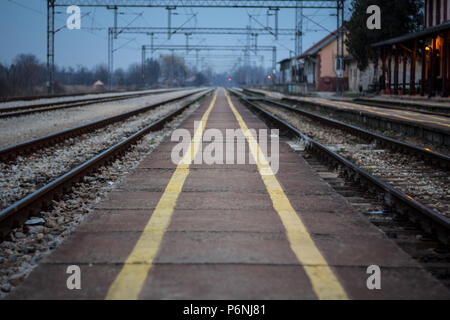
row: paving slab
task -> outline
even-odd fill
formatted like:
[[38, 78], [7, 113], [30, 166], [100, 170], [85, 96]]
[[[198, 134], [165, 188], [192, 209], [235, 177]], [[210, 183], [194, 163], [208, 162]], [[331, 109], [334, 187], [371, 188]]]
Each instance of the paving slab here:
[[316, 299], [312, 292], [310, 284], [303, 269], [299, 266], [283, 266], [235, 264], [231, 265], [223, 264], [201, 265], [163, 265], [157, 264], [150, 274], [140, 295], [141, 299], [185, 299], [189, 297], [197, 299], [246, 300], [257, 300], [280, 299], [290, 300], [299, 299]]

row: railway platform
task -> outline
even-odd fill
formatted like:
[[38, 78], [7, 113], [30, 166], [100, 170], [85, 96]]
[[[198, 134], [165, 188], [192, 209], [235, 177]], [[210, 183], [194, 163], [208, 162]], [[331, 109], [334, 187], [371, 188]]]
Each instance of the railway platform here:
[[[173, 149], [179, 143], [166, 140], [144, 159], [140, 164], [105, 201], [98, 204], [93, 214], [58, 248], [43, 261], [18, 288], [9, 294], [8, 299], [450, 299], [449, 291], [360, 214], [340, 195], [335, 192], [288, 144], [288, 138], [280, 137], [278, 170], [274, 170], [262, 154], [260, 141], [245, 129], [267, 129], [266, 125], [236, 99], [220, 88], [178, 127], [190, 133], [189, 150], [178, 165], [172, 161]], [[245, 135], [232, 141], [222, 141], [224, 145], [245, 142], [245, 150], [237, 150], [232, 158], [236, 160], [241, 153], [257, 159], [256, 163], [220, 164], [196, 163], [192, 157], [208, 147], [209, 143], [200, 140], [207, 129], [216, 129], [226, 138], [226, 129], [242, 129]], [[67, 289], [67, 268], [73, 264], [81, 268], [81, 289]], [[367, 268], [373, 265], [379, 266], [381, 271], [381, 289], [369, 290]], [[224, 147], [223, 160], [227, 157], [228, 148]], [[195, 125], [199, 120], [204, 126]]]
[[368, 97], [365, 99], [374, 101], [385, 102], [401, 105], [415, 107], [420, 107], [432, 109], [435, 108], [438, 110], [438, 108], [447, 110], [450, 109], [450, 98], [441, 98], [443, 97], [435, 98], [430, 98], [419, 96], [404, 96], [382, 95], [372, 97]]
[[362, 112], [375, 115], [389, 119], [395, 119], [401, 121], [407, 121], [413, 123], [448, 132], [450, 131], [450, 118], [443, 116], [429, 115], [411, 111], [401, 110], [390, 110], [373, 106], [366, 106], [344, 101], [332, 101], [323, 98], [305, 97], [294, 96], [271, 92], [263, 90], [255, 90], [251, 90], [277, 99], [288, 99], [294, 101], [319, 104], [329, 107], [345, 110]]

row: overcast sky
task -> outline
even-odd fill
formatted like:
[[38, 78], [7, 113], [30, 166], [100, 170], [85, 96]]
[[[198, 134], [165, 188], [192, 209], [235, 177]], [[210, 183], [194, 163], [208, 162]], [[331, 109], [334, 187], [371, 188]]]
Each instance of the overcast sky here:
[[[18, 53], [34, 53], [42, 62], [46, 61], [46, 0], [0, 0], [0, 21], [2, 44], [0, 52], [0, 62], [9, 64]], [[68, 30], [64, 28], [56, 34], [55, 61], [58, 66], [73, 66], [82, 65], [90, 67], [107, 62], [107, 28], [113, 25], [113, 12], [104, 8], [82, 8], [81, 30]], [[266, 24], [268, 20], [270, 26], [274, 27], [274, 16], [267, 18], [265, 9], [188, 9], [180, 8], [175, 11], [177, 15], [172, 16], [173, 29], [182, 25], [189, 27], [246, 27], [249, 23], [248, 14], [252, 14], [259, 22], [252, 20], [252, 26], [256, 28]], [[304, 51], [336, 28], [336, 16], [329, 16], [336, 10], [324, 9], [304, 9], [304, 27], [303, 47]], [[146, 27], [167, 27], [167, 10], [155, 8], [120, 8], [119, 26]], [[141, 45], [150, 43], [150, 35], [121, 34], [115, 44], [115, 68], [125, 68], [132, 63], [139, 63], [141, 58]], [[234, 52], [202, 52], [204, 66], [209, 65], [217, 72], [228, 71], [235, 65], [242, 54], [239, 50]], [[189, 44], [216, 45], [246, 45], [246, 35], [192, 35], [189, 40]], [[277, 45], [277, 61], [290, 56], [289, 49], [294, 51], [294, 41], [293, 36], [280, 37], [276, 42], [273, 36], [258, 36], [258, 45]], [[281, 9], [279, 15], [279, 28], [294, 28], [295, 9]], [[185, 34], [176, 35], [169, 41], [166, 34], [155, 35], [154, 45], [163, 44], [185, 45], [186, 40]], [[260, 65], [264, 62], [264, 68], [271, 67], [272, 53], [266, 52], [251, 57], [255, 64]], [[63, 7], [57, 7], [56, 30], [65, 25], [68, 15]], [[189, 58], [185, 58], [190, 65], [196, 64], [195, 54], [191, 53]], [[179, 55], [186, 56], [185, 51], [179, 51]], [[195, 19], [193, 13], [198, 13]], [[165, 52], [159, 51], [157, 55]]]

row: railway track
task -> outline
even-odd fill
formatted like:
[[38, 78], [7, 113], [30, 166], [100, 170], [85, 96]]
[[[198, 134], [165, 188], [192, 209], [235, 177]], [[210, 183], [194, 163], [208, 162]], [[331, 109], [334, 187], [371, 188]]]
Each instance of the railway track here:
[[[424, 267], [431, 274], [448, 288], [450, 288], [450, 248], [424, 232], [417, 225], [406, 218], [398, 215], [396, 212], [386, 207], [383, 200], [361, 189], [358, 183], [347, 180], [332, 169], [312, 152], [304, 150], [298, 150], [297, 153], [304, 158], [313, 169], [338, 193], [345, 197], [348, 202], [362, 215], [366, 217], [369, 221], [379, 229], [389, 238]], [[296, 147], [294, 142], [293, 147]]]
[[145, 135], [151, 132], [162, 129], [166, 124], [186, 110], [190, 106], [208, 94], [212, 90], [201, 90], [200, 92], [180, 102], [180, 106], [176, 110], [172, 111], [155, 121], [147, 125], [118, 142], [85, 161], [79, 164], [74, 168], [61, 175], [47, 183], [35, 191], [0, 211], [0, 236], [5, 237], [11, 229], [23, 223], [28, 217], [37, 215], [44, 208], [49, 207], [53, 200], [60, 198], [63, 194], [68, 193], [71, 189], [73, 185], [81, 181], [85, 176], [90, 174], [102, 166], [109, 163], [124, 154], [127, 149]]
[[158, 107], [164, 104], [174, 102], [188, 97], [201, 91], [196, 91], [194, 92], [189, 92], [181, 96], [174, 98], [151, 104], [147, 106], [123, 113], [91, 122], [71, 128], [66, 129], [40, 137], [22, 142], [9, 146], [0, 149], [0, 161], [9, 161], [15, 159], [17, 156], [29, 154], [44, 147], [47, 147], [61, 142], [65, 140], [106, 126], [113, 123], [124, 120], [131, 117], [148, 111]]
[[[81, 96], [91, 94], [89, 93], [75, 93], [71, 94], [64, 94], [44, 95], [24, 96], [20, 96], [6, 97], [0, 98], [0, 103], [6, 102], [23, 101], [28, 101], [40, 99], [49, 99], [53, 98], [70, 97]], [[107, 93], [113, 93], [116, 91], [110, 91]]]
[[117, 101], [145, 96], [155, 94], [166, 93], [174, 90], [170, 89], [172, 90], [158, 91], [153, 93], [151, 92], [143, 92], [130, 94], [126, 94], [113, 96], [78, 99], [68, 101], [64, 101], [50, 102], [30, 105], [26, 105], [11, 107], [0, 107], [0, 119], [21, 116], [41, 112], [57, 110], [62, 109], [79, 107], [97, 103]]
[[[97, 94], [95, 93], [81, 92], [77, 93], [70, 93], [52, 94], [28, 96], [18, 96], [6, 97], [0, 98], [0, 103], [6, 102], [23, 101], [28, 101], [40, 99], [47, 99], [58, 98], [71, 97], [84, 96], [93, 94]], [[109, 91], [109, 90], [104, 94], [119, 93], [123, 93], [124, 91], [113, 90]], [[165, 90], [163, 89], [154, 89], [157, 90]]]
[[[450, 219], [444, 214], [448, 214], [448, 195], [447, 195], [449, 160], [447, 156], [441, 155], [388, 138], [380, 136], [358, 128], [349, 126], [339, 122], [302, 111], [280, 103], [265, 99], [245, 97], [242, 93], [232, 90], [231, 92], [236, 95], [250, 108], [271, 124], [301, 139], [306, 151], [314, 154], [316, 158], [325, 163], [333, 169], [337, 169], [346, 180], [354, 182], [366, 193], [376, 195], [376, 199], [382, 203], [384, 210], [391, 212], [402, 219], [406, 219], [420, 226], [428, 236], [433, 238], [446, 245], [450, 244]], [[418, 157], [424, 157], [425, 162], [431, 160], [440, 168], [436, 169], [430, 166], [421, 168], [417, 171], [424, 170], [424, 175], [433, 175], [436, 170], [443, 170], [445, 175], [443, 184], [444, 190], [443, 196], [444, 208], [447, 212], [438, 212], [429, 206], [423, 204], [423, 201], [418, 200], [400, 190], [399, 186], [411, 184], [409, 169], [413, 168], [407, 163], [412, 161], [414, 151], [418, 153]], [[348, 145], [335, 145], [330, 148], [323, 143], [315, 140], [299, 129], [289, 121], [282, 118], [280, 114], [276, 115], [256, 103], [258, 99], [289, 112], [295, 112], [298, 116], [307, 117], [317, 124], [317, 120], [327, 124], [329, 130], [330, 126], [355, 136], [353, 139], [345, 138], [351, 140], [349, 144], [353, 143], [355, 147], [360, 147], [360, 150], [348, 148]], [[359, 151], [363, 158], [375, 153], [385, 153], [384, 148], [401, 151], [407, 157], [402, 159], [407, 170], [399, 178], [398, 171], [390, 177], [378, 177], [370, 172], [377, 169], [370, 166], [361, 167], [345, 157]], [[380, 142], [382, 149], [376, 149], [376, 143], [360, 142], [362, 138]], [[328, 132], [325, 136], [335, 136], [336, 132]], [[383, 169], [382, 164], [378, 164], [378, 167]], [[391, 178], [390, 183], [385, 180]], [[360, 141], [358, 146], [355, 142]]]

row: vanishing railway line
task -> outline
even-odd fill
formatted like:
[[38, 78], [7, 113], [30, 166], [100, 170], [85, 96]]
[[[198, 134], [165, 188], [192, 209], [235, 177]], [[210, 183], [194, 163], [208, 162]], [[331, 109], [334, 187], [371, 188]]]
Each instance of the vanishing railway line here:
[[408, 217], [412, 221], [420, 224], [424, 230], [446, 244], [450, 243], [450, 198], [448, 193], [449, 177], [448, 173], [450, 160], [447, 156], [372, 133], [368, 131], [270, 100], [259, 98], [249, 98], [236, 91], [232, 91], [247, 105], [275, 126], [286, 130], [302, 139], [306, 145], [306, 150], [313, 153], [332, 167], [337, 168], [347, 179], [358, 182], [363, 188], [378, 195], [383, 201], [384, 206], [397, 214]]
[[[47, 95], [49, 94], [44, 95], [22, 96], [18, 96], [6, 97], [0, 98], [0, 103], [8, 102], [21, 101], [28, 101], [40, 99], [50, 99], [57, 98], [74, 97], [78, 97], [90, 95], [91, 93], [79, 92], [81, 93], [67, 93], [55, 94]], [[113, 90], [109, 91], [105, 92], [108, 94], [113, 93], [121, 93], [121, 91], [117, 91]]]
[[[115, 271], [103, 278], [92, 268], [93, 280], [85, 284], [81, 294], [97, 298], [108, 298], [116, 283], [134, 288], [138, 297], [195, 296], [198, 286], [178, 281], [187, 275], [197, 277], [223, 275], [218, 270], [231, 270], [231, 295], [263, 285], [260, 297], [296, 296], [314, 298], [324, 294], [297, 279], [319, 281], [326, 288], [340, 288], [347, 298], [369, 297], [374, 293], [366, 290], [366, 263], [382, 266], [386, 285], [382, 293], [388, 297], [413, 296], [445, 297], [450, 284], [449, 220], [444, 214], [408, 197], [404, 192], [376, 177], [375, 172], [355, 161], [364, 156], [393, 153], [397, 161], [404, 160], [408, 171], [414, 150], [400, 143], [393, 152], [390, 140], [368, 138], [370, 132], [339, 128], [340, 124], [309, 118], [272, 101], [252, 98], [232, 90], [233, 97], [220, 89], [204, 99], [212, 90], [203, 89], [181, 99], [79, 135], [14, 156], [0, 164], [10, 185], [5, 187], [9, 199], [0, 210], [0, 230], [4, 240], [0, 248], [7, 274], [0, 275], [0, 280], [9, 297], [35, 295], [36, 278], [45, 280], [65, 271], [66, 262], [61, 257], [64, 253], [71, 264], [113, 266]], [[197, 137], [218, 125], [221, 133], [237, 125], [243, 130], [249, 153], [257, 162], [233, 166], [207, 162], [174, 164], [171, 155], [175, 145], [169, 137], [175, 128], [195, 133], [188, 150], [195, 150], [203, 141]], [[247, 126], [254, 129], [280, 128], [279, 170], [262, 172], [267, 160], [256, 155], [261, 152], [259, 142], [246, 131]], [[139, 255], [139, 261], [154, 264], [153, 272], [163, 265], [171, 264], [164, 274], [139, 275], [152, 281], [141, 285], [120, 277], [120, 270], [134, 267], [137, 263], [126, 263], [127, 257]], [[417, 161], [431, 162], [422, 168], [430, 173], [449, 171], [447, 158], [425, 152], [417, 155]], [[337, 280], [332, 283], [319, 274], [303, 272], [317, 263], [317, 253], [322, 255], [320, 268], [329, 268]], [[215, 290], [214, 281], [208, 281], [207, 296], [224, 297], [223, 293]], [[58, 289], [57, 281], [50, 280], [49, 292], [40, 294], [54, 296]], [[232, 278], [246, 268], [244, 286], [241, 278]], [[293, 273], [287, 278], [277, 277], [281, 270]], [[172, 282], [161, 287], [157, 282], [161, 277]], [[36, 270], [21, 284], [23, 277], [37, 265]], [[64, 289], [62, 296], [78, 294]], [[206, 125], [197, 129], [195, 123], [200, 120]], [[148, 294], [146, 290], [154, 286], [155, 290]], [[387, 287], [391, 281], [396, 281], [392, 288]], [[293, 282], [292, 290], [285, 286]], [[177, 291], [165, 291], [168, 286]], [[45, 256], [45, 263], [38, 263]]]
[[10, 97], [6, 97], [0, 98], [0, 103], [8, 102], [21, 101], [29, 101], [39, 99], [44, 99], [49, 98], [49, 99], [53, 98], [70, 97], [81, 96], [89, 94], [87, 93], [77, 93], [73, 94], [65, 94], [45, 95], [24, 96], [23, 97], [19, 96]]
[[[162, 129], [165, 125], [211, 91], [203, 89], [142, 108], [57, 133], [8, 148], [2, 149], [5, 157], [11, 160], [24, 151], [29, 152], [42, 149], [45, 145], [53, 145], [59, 141], [70, 139], [64, 144], [45, 149], [33, 155], [33, 160], [19, 159], [19, 164], [12, 161], [3, 163], [2, 172], [9, 172], [11, 177], [3, 177], [12, 184], [8, 194], [3, 196], [4, 204], [0, 213], [0, 229], [2, 237], [7, 235], [10, 230], [21, 223], [30, 216], [37, 215], [41, 210], [63, 194], [69, 192], [72, 186], [97, 169], [122, 155], [133, 144], [150, 132]], [[172, 103], [163, 109], [156, 107]], [[96, 130], [93, 134], [81, 135]], [[29, 161], [34, 163], [31, 167]]]
[[178, 100], [183, 99], [200, 91], [194, 91], [192, 92], [188, 92], [180, 96], [158, 102], [139, 108], [108, 117], [70, 128], [66, 129], [33, 139], [22, 142], [2, 148], [0, 148], [0, 161], [8, 161], [14, 159], [20, 155], [25, 155], [41, 149], [41, 148], [50, 146], [65, 140], [103, 127], [119, 121], [122, 121], [133, 116], [143, 113], [168, 103], [174, 102]]
[[13, 117], [17, 117], [30, 114], [49, 111], [79, 107], [98, 103], [118, 101], [128, 99], [141, 97], [149, 95], [160, 94], [175, 91], [172, 89], [167, 90], [159, 90], [154, 92], [150, 91], [128, 94], [124, 94], [109, 96], [104, 96], [89, 98], [57, 101], [34, 104], [5, 107], [0, 107], [0, 119]]

